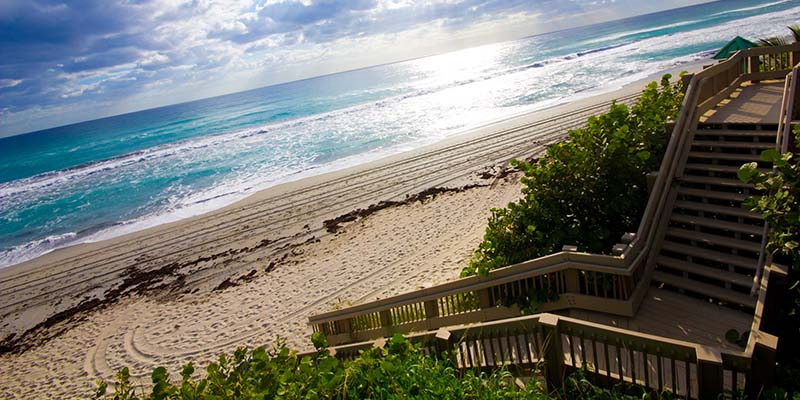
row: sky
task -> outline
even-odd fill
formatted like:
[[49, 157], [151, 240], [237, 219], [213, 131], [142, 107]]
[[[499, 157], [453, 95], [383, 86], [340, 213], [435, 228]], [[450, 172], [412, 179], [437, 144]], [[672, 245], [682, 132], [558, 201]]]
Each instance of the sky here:
[[0, 137], [275, 84], [325, 74], [433, 54], [552, 31], [706, 2], [702, 0], [443, 0], [426, 1], [400, 0], [297, 1], [287, 0], [0, 0]]

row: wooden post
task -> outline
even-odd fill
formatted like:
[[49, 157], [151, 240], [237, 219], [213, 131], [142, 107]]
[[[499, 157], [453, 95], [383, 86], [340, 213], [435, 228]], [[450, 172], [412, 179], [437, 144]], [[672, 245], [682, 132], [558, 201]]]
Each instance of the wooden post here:
[[681, 79], [681, 92], [686, 95], [686, 91], [691, 80], [694, 75], [695, 74], [685, 74]]
[[571, 293], [580, 294], [580, 287], [579, 272], [574, 269], [569, 269], [564, 271], [566, 282], [566, 292]]
[[719, 349], [711, 348], [704, 346], [698, 346], [696, 350], [697, 356], [698, 388], [698, 395], [700, 399], [716, 399], [723, 391], [723, 377], [722, 358]]
[[426, 319], [436, 318], [439, 316], [438, 309], [438, 303], [437, 299], [432, 299], [434, 300], [429, 300], [424, 302], [424, 306]]
[[773, 384], [775, 376], [776, 363], [777, 359], [777, 351], [778, 337], [761, 332], [750, 333], [757, 335], [752, 357], [752, 364], [751, 373], [746, 381], [745, 390], [749, 398], [755, 399], [759, 398], [763, 389]]
[[351, 320], [352, 319], [349, 318], [342, 320], [339, 322], [341, 323], [339, 327], [340, 329], [340, 334], [346, 334], [348, 338], [348, 339], [352, 338], [352, 325]]
[[491, 303], [491, 299], [489, 291], [489, 288], [485, 288], [477, 291], [478, 296], [479, 300], [479, 304], [481, 309], [488, 309], [494, 307]]
[[[759, 56], [751, 56], [750, 58], [749, 56], [750, 63], [749, 61], [750, 67], [750, 74], [756, 74], [761, 71], [760, 70], [760, 60]], [[760, 81], [756, 80], [751, 81], [754, 83], [758, 83]]]
[[391, 320], [391, 315], [390, 310], [382, 310], [384, 311], [380, 311], [380, 319], [381, 325], [383, 328], [387, 328], [391, 326], [392, 325]]
[[452, 350], [452, 344], [450, 340], [452, 336], [450, 331], [444, 328], [440, 328], [436, 333], [435, 338], [435, 345], [437, 356], [441, 356], [444, 352]]
[[545, 364], [545, 376], [549, 390], [551, 391], [562, 388], [565, 373], [563, 357], [563, 351], [560, 333], [558, 329], [558, 316], [553, 314], [542, 314], [539, 319], [539, 323], [542, 328], [543, 353]]
[[764, 301], [763, 309], [760, 323], [758, 327], [759, 331], [767, 331], [775, 333], [778, 327], [781, 323], [780, 311], [782, 308], [782, 304], [785, 300], [788, 287], [787, 271], [775, 266], [768, 266], [769, 272], [768, 274], [767, 291]]

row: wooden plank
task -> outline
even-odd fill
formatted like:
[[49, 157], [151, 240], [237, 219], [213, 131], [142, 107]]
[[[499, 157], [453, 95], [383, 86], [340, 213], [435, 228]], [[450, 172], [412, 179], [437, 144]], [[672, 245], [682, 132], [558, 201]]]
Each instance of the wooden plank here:
[[691, 201], [679, 200], [675, 202], [675, 208], [679, 208], [716, 214], [728, 215], [749, 218], [760, 218], [760, 214], [749, 211], [743, 208], [739, 208], [719, 206]]
[[699, 184], [721, 186], [727, 187], [746, 188], [753, 188], [753, 184], [745, 183], [738, 179], [731, 179], [727, 178], [703, 176], [695, 175], [685, 175], [678, 179], [683, 182], [694, 183]]
[[673, 214], [671, 220], [675, 222], [680, 223], [712, 228], [720, 229], [752, 235], [761, 236], [763, 232], [763, 225], [754, 225], [737, 223], [714, 219], [682, 214]]
[[671, 227], [666, 230], [668, 235], [707, 244], [711, 244], [758, 253], [761, 249], [761, 245], [760, 241], [758, 242], [749, 241], [711, 234], [679, 228]]
[[703, 198], [708, 198], [741, 202], [746, 200], [749, 196], [748, 194], [733, 193], [709, 190], [680, 187], [677, 190], [678, 194]]
[[653, 275], [653, 280], [675, 287], [683, 289], [699, 294], [706, 295], [724, 301], [742, 305], [747, 307], [754, 308], [756, 300], [748, 295], [711, 285], [706, 284], [667, 273], [656, 271]]
[[680, 244], [668, 241], [664, 242], [662, 249], [682, 254], [718, 262], [735, 265], [743, 268], [747, 268], [755, 270], [756, 266], [757, 260], [725, 253], [703, 249], [692, 246]]
[[658, 256], [657, 261], [658, 265], [662, 265], [670, 268], [695, 274], [711, 278], [749, 288], [752, 285], [753, 279], [752, 277], [716, 268], [684, 261], [665, 256]]

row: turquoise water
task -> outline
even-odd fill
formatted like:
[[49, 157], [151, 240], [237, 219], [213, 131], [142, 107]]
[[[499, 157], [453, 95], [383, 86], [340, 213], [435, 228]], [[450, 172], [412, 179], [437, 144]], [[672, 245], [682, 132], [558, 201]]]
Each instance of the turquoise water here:
[[474, 126], [586, 96], [613, 90], [661, 70], [708, 57], [736, 34], [751, 38], [788, 34], [787, 25], [800, 21], [800, 0], [786, 1], [725, 1], [478, 47], [426, 58], [352, 71], [0, 139], [0, 266], [13, 265], [59, 247], [111, 237], [216, 209], [272, 185], [353, 165], [429, 144]]

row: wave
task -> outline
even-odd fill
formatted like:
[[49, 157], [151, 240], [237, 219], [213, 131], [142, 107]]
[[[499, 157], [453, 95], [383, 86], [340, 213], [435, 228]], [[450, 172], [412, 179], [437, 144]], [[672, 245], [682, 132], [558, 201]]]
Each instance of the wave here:
[[703, 22], [703, 20], [690, 20], [659, 26], [657, 27], [623, 32], [605, 36], [587, 41], [585, 43], [589, 44], [593, 43], [604, 42], [615, 40], [627, 37], [645, 33], [655, 32], [666, 29], [684, 26], [686, 26]]
[[576, 53], [577, 58], [578, 57], [583, 57], [590, 54], [598, 53], [618, 48], [629, 45], [630, 44], [634, 42], [629, 42], [627, 43], [622, 43], [620, 44], [607, 46]]
[[73, 243], [78, 234], [74, 232], [48, 236], [42, 239], [30, 241], [24, 244], [5, 249], [0, 250], [0, 267], [4, 267], [17, 264], [45, 254], [57, 248], [66, 247]]
[[752, 11], [770, 7], [791, 2], [792, 0], [781, 0], [779, 1], [755, 6], [739, 8], [740, 9], [729, 10], [713, 14], [712, 16], [719, 16], [736, 13], [748, 11]]

